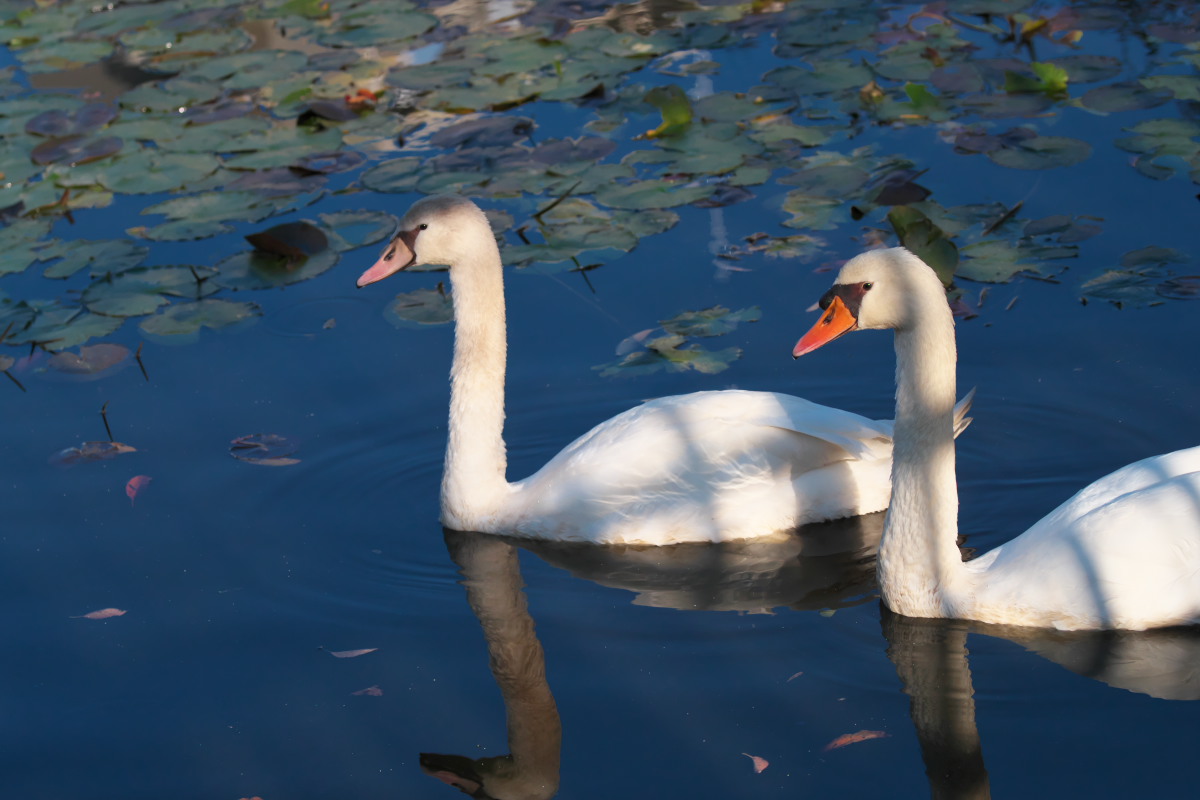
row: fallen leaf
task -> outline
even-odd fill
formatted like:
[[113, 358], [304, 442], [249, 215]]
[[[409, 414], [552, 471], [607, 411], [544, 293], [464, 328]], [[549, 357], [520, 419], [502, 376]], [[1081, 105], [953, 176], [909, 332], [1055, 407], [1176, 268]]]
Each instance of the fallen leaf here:
[[379, 648], [366, 648], [362, 649], [341, 651], [330, 651], [331, 655], [337, 658], [352, 658], [374, 652]]
[[100, 373], [125, 361], [130, 353], [129, 349], [119, 344], [107, 343], [81, 347], [78, 353], [63, 351], [52, 356], [49, 361], [49, 366], [61, 372], [76, 375], [88, 375]]
[[140, 491], [150, 483], [152, 478], [146, 475], [136, 475], [127, 482], [125, 489], [126, 494], [131, 501], [131, 505], [133, 505], [136, 497]]
[[106, 442], [86, 442], [79, 446], [65, 449], [57, 453], [50, 458], [51, 463], [64, 466], [90, 461], [107, 460], [121, 454], [136, 452], [136, 448], [122, 443], [110, 441]]
[[124, 610], [113, 608], [104, 608], [81, 615], [72, 616], [71, 618], [81, 618], [98, 620], [121, 616], [128, 613]]
[[285, 466], [299, 463], [299, 459], [289, 457], [298, 449], [298, 443], [283, 436], [275, 434], [252, 434], [235, 438], [231, 443], [230, 453], [234, 458], [250, 463], [267, 466]]
[[798, 677], [802, 676], [804, 674], [801, 670], [801, 672], [797, 672], [790, 676], [787, 680], [788, 683]]
[[880, 731], [861, 730], [855, 733], [844, 734], [834, 739], [823, 748], [823, 752], [827, 752], [860, 742], [872, 739], [883, 738], [889, 737], [886, 732]]
[[352, 695], [357, 696], [382, 696], [383, 692], [378, 685], [373, 685], [364, 689], [352, 692]]
[[751, 759], [753, 763], [754, 770], [756, 774], [762, 773], [769, 765], [768, 761], [762, 757], [751, 755], [747, 753], [743, 753], [741, 754]]

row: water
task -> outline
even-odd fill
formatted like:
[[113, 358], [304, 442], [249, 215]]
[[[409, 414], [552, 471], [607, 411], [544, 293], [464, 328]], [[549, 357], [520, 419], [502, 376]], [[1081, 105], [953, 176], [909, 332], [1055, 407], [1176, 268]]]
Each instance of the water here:
[[[501, 798], [868, 797], [1166, 797], [1190, 790], [1200, 691], [1198, 633], [1067, 635], [893, 618], [874, 596], [871, 550], [882, 516], [817, 527], [782, 545], [590, 550], [444, 532], [437, 523], [451, 333], [448, 327], [395, 330], [381, 313], [395, 292], [433, 286], [444, 275], [403, 275], [356, 293], [352, 282], [374, 257], [361, 251], [318, 279], [257, 297], [267, 312], [259, 325], [182, 347], [145, 344], [146, 381], [134, 366], [95, 382], [66, 382], [34, 369], [19, 374], [29, 392], [0, 384], [7, 435], [0, 467], [0, 624], [7, 651], [0, 764], [4, 795], [31, 799], [457, 797], [439, 778]], [[1078, 302], [1079, 283], [1150, 242], [1195, 251], [1193, 185], [1140, 179], [1112, 147], [1053, 177], [989, 168], [982, 159], [953, 156], [925, 130], [871, 134], [892, 149], [940, 166], [949, 157], [961, 186], [996, 179], [995, 199], [1025, 202], [1029, 218], [1069, 210], [1105, 218], [1105, 232], [1057, 285], [1024, 279], [994, 289], [980, 318], [959, 324], [960, 388], [978, 387], [973, 424], [958, 443], [964, 545], [983, 552], [1015, 535], [1086, 483], [1136, 459], [1200, 442], [1200, 376], [1195, 367], [1196, 305], [1183, 302], [1126, 310]], [[749, 257], [733, 275], [710, 266], [709, 244], [722, 230], [734, 242], [777, 221], [782, 191], [763, 190], [756, 200], [716, 212], [685, 209], [681, 225], [590, 276], [595, 293], [578, 277], [509, 273], [509, 478], [523, 478], [590, 426], [650, 396], [733, 386], [784, 391], [875, 416], [891, 416], [893, 357], [889, 336], [859, 334], [794, 363], [787, 355], [832, 277], [795, 262]], [[623, 338], [679, 311], [716, 304], [762, 307], [763, 319], [724, 338], [745, 352], [728, 372], [605, 379], [596, 372]], [[300, 464], [272, 469], [230, 459], [229, 441], [250, 433], [279, 433], [298, 440]], [[114, 437], [138, 452], [65, 468], [48, 463], [57, 450], [106, 437], [99, 411], [105, 404]], [[120, 208], [79, 217], [98, 237], [121, 216]], [[840, 230], [828, 236], [837, 258], [853, 256], [859, 245]], [[400, 212], [412, 197], [369, 196], [369, 206]], [[138, 473], [154, 479], [132, 504], [123, 486]], [[862, 730], [883, 735], [827, 751], [836, 738]], [[105, 621], [76, 617], [109, 606], [128, 613]], [[747, 753], [770, 762], [759, 775]]]

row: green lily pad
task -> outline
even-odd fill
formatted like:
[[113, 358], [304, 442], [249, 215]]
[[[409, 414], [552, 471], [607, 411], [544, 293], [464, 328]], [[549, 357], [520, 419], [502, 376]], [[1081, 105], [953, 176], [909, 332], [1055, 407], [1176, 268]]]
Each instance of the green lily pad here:
[[42, 112], [28, 121], [25, 126], [26, 132], [37, 135], [54, 138], [89, 134], [113, 121], [117, 116], [117, 110], [112, 106], [105, 103], [92, 103], [72, 111], [54, 109]]
[[139, 325], [139, 330], [148, 337], [164, 342], [184, 342], [196, 339], [203, 328], [218, 330], [261, 317], [262, 310], [257, 304], [249, 302], [236, 302], [213, 298], [209, 298], [188, 303], [174, 304], [159, 313], [144, 320]]
[[1138, 82], [1128, 82], [1106, 85], [1092, 89], [1079, 98], [1082, 105], [1092, 110], [1107, 113], [1141, 110], [1157, 107], [1173, 98], [1172, 92], [1165, 88], [1150, 88]]
[[330, 235], [330, 247], [338, 252], [343, 252], [377, 243], [390, 237], [398, 228], [399, 221], [396, 217], [385, 212], [372, 210], [325, 212], [319, 215], [322, 225]]
[[0, 275], [21, 272], [36, 260], [49, 258], [38, 255], [52, 244], [42, 238], [50, 232], [53, 223], [47, 219], [32, 219], [27, 218], [14, 221], [0, 229]]
[[612, 183], [597, 188], [594, 193], [598, 202], [613, 208], [636, 210], [637, 209], [657, 209], [681, 206], [709, 196], [713, 191], [711, 186], [686, 184], [660, 179], [652, 179], [627, 183]]
[[230, 232], [234, 228], [221, 222], [211, 221], [192, 222], [186, 219], [169, 221], [153, 227], [137, 226], [126, 229], [127, 234], [134, 237], [151, 241], [188, 241], [206, 238]]
[[986, 154], [992, 161], [1000, 165], [1016, 169], [1035, 170], [1071, 166], [1087, 159], [1091, 154], [1091, 145], [1082, 140], [1067, 137], [1049, 136], [1037, 136], [1003, 148], [990, 151]]
[[1019, 272], [1039, 272], [1038, 264], [1026, 260], [1024, 253], [1006, 242], [995, 240], [988, 240], [969, 245], [960, 249], [961, 259], [956, 270], [957, 277], [981, 282], [994, 283], [1004, 283], [1010, 281]]
[[360, 181], [364, 187], [378, 192], [397, 193], [406, 193], [415, 191], [418, 183], [424, 175], [421, 171], [423, 160], [415, 157], [404, 157], [390, 160], [367, 170], [360, 176]]
[[10, 344], [21, 344], [34, 343], [50, 351], [56, 351], [82, 345], [94, 338], [99, 338], [113, 334], [123, 323], [124, 319], [83, 312], [78, 308], [53, 308], [37, 312], [30, 325], [20, 328], [14, 328], [5, 341]]
[[34, 163], [41, 165], [62, 163], [73, 166], [87, 163], [108, 157], [120, 151], [124, 141], [115, 137], [90, 138], [83, 136], [70, 136], [46, 140], [33, 149], [30, 156]]
[[949, 285], [960, 265], [958, 249], [947, 237], [944, 231], [927, 216], [919, 210], [910, 206], [895, 206], [888, 212], [888, 219], [903, 245], [931, 266], [945, 285]]
[[695, 345], [681, 347], [686, 341], [685, 336], [669, 335], [649, 340], [645, 345], [645, 349], [628, 354], [619, 361], [595, 367], [602, 377], [631, 377], [648, 374], [665, 369], [671, 372], [694, 370], [706, 374], [716, 374], [723, 371], [741, 356], [741, 349], [734, 347], [712, 352]]
[[84, 306], [93, 313], [116, 317], [139, 316], [152, 313], [160, 306], [170, 302], [170, 297], [186, 297], [199, 298], [213, 293], [217, 289], [209, 279], [216, 273], [212, 268], [172, 266], [135, 268], [97, 280], [84, 291], [81, 300]]
[[48, 278], [67, 278], [81, 269], [90, 267], [93, 275], [108, 273], [118, 273], [140, 264], [149, 252], [149, 248], [138, 245], [128, 240], [117, 240], [95, 241], [76, 240], [68, 243], [64, 242], [56, 253], [61, 259], [47, 268], [43, 275]]
[[330, 248], [311, 256], [292, 257], [254, 251], [241, 252], [225, 259], [218, 264], [219, 275], [216, 279], [221, 286], [234, 290], [256, 290], [276, 288], [300, 282], [318, 276], [331, 268], [339, 261], [339, 253]]
[[203, 154], [178, 153], [148, 150], [115, 160], [112, 165], [100, 171], [97, 177], [100, 184], [113, 191], [123, 194], [146, 194], [168, 192], [184, 188], [216, 172], [221, 163], [211, 155]]
[[436, 289], [419, 289], [412, 292], [398, 294], [384, 311], [384, 317], [396, 327], [410, 327], [414, 325], [436, 325], [450, 322], [454, 319], [452, 298], [445, 290], [443, 284], [439, 283]]
[[723, 335], [734, 330], [740, 322], [755, 322], [761, 318], [761, 310], [756, 306], [733, 311], [723, 306], [719, 305], [697, 311], [686, 311], [659, 323], [668, 333], [684, 336], [692, 336], [709, 337]]

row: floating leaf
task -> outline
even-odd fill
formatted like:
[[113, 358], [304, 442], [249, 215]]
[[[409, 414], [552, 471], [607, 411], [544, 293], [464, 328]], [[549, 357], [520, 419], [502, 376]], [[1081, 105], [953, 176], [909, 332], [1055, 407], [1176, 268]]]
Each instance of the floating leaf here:
[[300, 463], [299, 459], [290, 457], [299, 449], [299, 442], [277, 434], [253, 434], [238, 437], [231, 441], [230, 454], [236, 459], [250, 463], [266, 466], [286, 466]]
[[694, 345], [685, 348], [680, 346], [687, 340], [683, 336], [670, 335], [649, 340], [643, 350], [626, 355], [620, 362], [595, 367], [602, 377], [622, 376], [626, 377], [653, 373], [664, 368], [670, 371], [685, 371], [692, 369], [705, 374], [714, 374], [724, 371], [735, 360], [741, 356], [741, 350], [735, 347], [716, 351], [709, 351]]
[[125, 615], [128, 611], [115, 608], [104, 608], [81, 615], [74, 616], [70, 618], [79, 618], [95, 620], [100, 620], [112, 618]]
[[108, 273], [120, 273], [141, 263], [149, 252], [149, 248], [139, 245], [127, 240], [112, 240], [96, 241], [76, 240], [59, 247], [55, 254], [63, 257], [45, 270], [44, 276], [48, 278], [65, 278], [84, 268], [90, 268], [93, 275]]
[[1169, 278], [1158, 284], [1155, 288], [1156, 293], [1165, 298], [1185, 300], [1200, 299], [1200, 276], [1193, 275]]
[[62, 137], [88, 134], [106, 125], [117, 117], [117, 110], [111, 105], [104, 103], [92, 103], [72, 111], [55, 109], [42, 112], [28, 121], [25, 126], [26, 132], [44, 137]]
[[152, 480], [151, 476], [143, 475], [138, 475], [130, 478], [125, 487], [125, 491], [131, 502], [131, 506], [133, 505], [137, 496]]
[[947, 238], [944, 231], [920, 211], [910, 206], [895, 206], [888, 212], [888, 219], [900, 239], [901, 244], [914, 253], [932, 267], [946, 286], [950, 283], [959, 263], [957, 247]]
[[319, 215], [322, 225], [330, 235], [330, 247], [338, 252], [342, 252], [377, 243], [390, 237], [398, 227], [397, 217], [382, 211], [370, 210], [326, 212]]
[[82, 294], [81, 301], [92, 312], [108, 316], [129, 317], [153, 313], [160, 306], [170, 302], [170, 297], [200, 298], [212, 293], [216, 288], [208, 279], [216, 273], [212, 268], [180, 267], [143, 267], [126, 270], [114, 275], [105, 275], [91, 284]]
[[379, 648], [363, 648], [365, 649], [360, 649], [340, 651], [330, 651], [330, 655], [336, 658], [354, 658], [377, 651]]
[[873, 739], [885, 738], [889, 736], [886, 732], [881, 731], [861, 730], [860, 731], [839, 736], [827, 744], [821, 751], [828, 752], [853, 744]]
[[136, 452], [136, 448], [115, 441], [94, 441], [84, 443], [78, 447], [73, 447], [62, 450], [50, 458], [50, 463], [62, 466], [68, 466], [80, 463], [104, 460], [108, 460], [122, 454]]
[[312, 256], [291, 256], [277, 255], [256, 250], [236, 254], [222, 261], [218, 266], [220, 274], [216, 280], [224, 287], [235, 290], [256, 290], [282, 287], [310, 279], [327, 271], [338, 262], [340, 254], [333, 250], [327, 249]]
[[372, 686], [350, 693], [354, 696], [371, 696], [376, 697], [384, 695], [382, 689], [377, 685], [372, 685]]
[[761, 757], [748, 754], [749, 753], [741, 753], [752, 760], [754, 770], [756, 774], [760, 774], [769, 766], [769, 762], [765, 759]]
[[81, 347], [78, 353], [63, 351], [52, 356], [48, 362], [49, 366], [61, 372], [73, 375], [89, 375], [96, 376], [126, 361], [130, 352], [128, 348], [122, 345], [113, 343], [102, 343]]
[[684, 336], [692, 336], [709, 337], [723, 335], [734, 330], [739, 322], [755, 322], [761, 318], [761, 311], [757, 306], [741, 309], [734, 312], [723, 306], [718, 305], [697, 311], [687, 311], [659, 323], [667, 332]]
[[212, 221], [194, 222], [184, 219], [166, 222], [152, 227], [139, 226], [126, 229], [128, 235], [151, 241], [188, 241], [211, 237], [232, 231], [232, 227], [221, 222]]
[[680, 87], [674, 84], [652, 88], [644, 97], [644, 101], [658, 109], [663, 117], [660, 125], [644, 134], [645, 138], [653, 139], [671, 136], [681, 133], [690, 125], [693, 115], [692, 106], [686, 95]]
[[595, 196], [597, 201], [613, 208], [634, 210], [645, 209], [660, 209], [681, 206], [709, 196], [713, 193], [713, 187], [695, 184], [683, 184], [662, 179], [652, 179], [628, 183], [611, 183], [596, 189]]
[[412, 292], [398, 294], [385, 310], [384, 315], [394, 326], [403, 327], [406, 323], [424, 325], [435, 325], [450, 322], [454, 319], [452, 299], [440, 282], [436, 289], [419, 289]]
[[317, 226], [307, 221], [298, 221], [275, 226], [264, 231], [246, 235], [245, 239], [259, 251], [294, 258], [301, 258], [311, 256], [326, 250], [328, 246], [328, 240], [324, 232]]
[[1051, 136], [1037, 136], [1006, 147], [987, 152], [990, 159], [999, 165], [1017, 169], [1045, 169], [1069, 166], [1082, 162], [1090, 156], [1092, 148], [1087, 142], [1074, 138]]
[[145, 334], [152, 337], [161, 337], [167, 340], [177, 337], [186, 340], [194, 339], [202, 328], [221, 329], [261, 316], [261, 309], [257, 304], [232, 302], [227, 300], [208, 298], [189, 303], [171, 305], [163, 311], [142, 321], [138, 328]]
[[69, 137], [49, 139], [33, 149], [30, 156], [34, 163], [39, 165], [56, 164], [64, 164], [68, 166], [74, 166], [91, 162], [110, 156], [120, 151], [124, 142], [116, 137], [90, 138], [83, 136], [71, 136]]
[[1137, 82], [1111, 84], [1095, 88], [1084, 94], [1079, 100], [1082, 105], [1092, 110], [1108, 113], [1148, 109], [1156, 107], [1172, 99], [1172, 92], [1166, 88], [1152, 89]]

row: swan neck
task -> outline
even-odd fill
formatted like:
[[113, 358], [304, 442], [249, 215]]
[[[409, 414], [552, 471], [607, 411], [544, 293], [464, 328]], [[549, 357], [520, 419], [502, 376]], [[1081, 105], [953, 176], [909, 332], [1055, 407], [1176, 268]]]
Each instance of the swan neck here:
[[896, 331], [897, 389], [892, 476], [892, 498], [881, 542], [878, 564], [881, 591], [886, 605], [905, 616], [930, 617], [956, 616], [965, 596], [966, 574], [957, 545], [957, 518], [958, 502], [955, 469], [954, 422], [956, 359], [953, 320], [939, 285], [936, 300], [931, 297], [917, 324]]
[[459, 530], [487, 530], [487, 521], [499, 508], [509, 488], [506, 479], [506, 448], [503, 438], [506, 355], [506, 321], [502, 267], [499, 252], [489, 230], [485, 229], [477, 242], [464, 247], [462, 258], [450, 268], [455, 325], [448, 435], [442, 490], [443, 523]]

